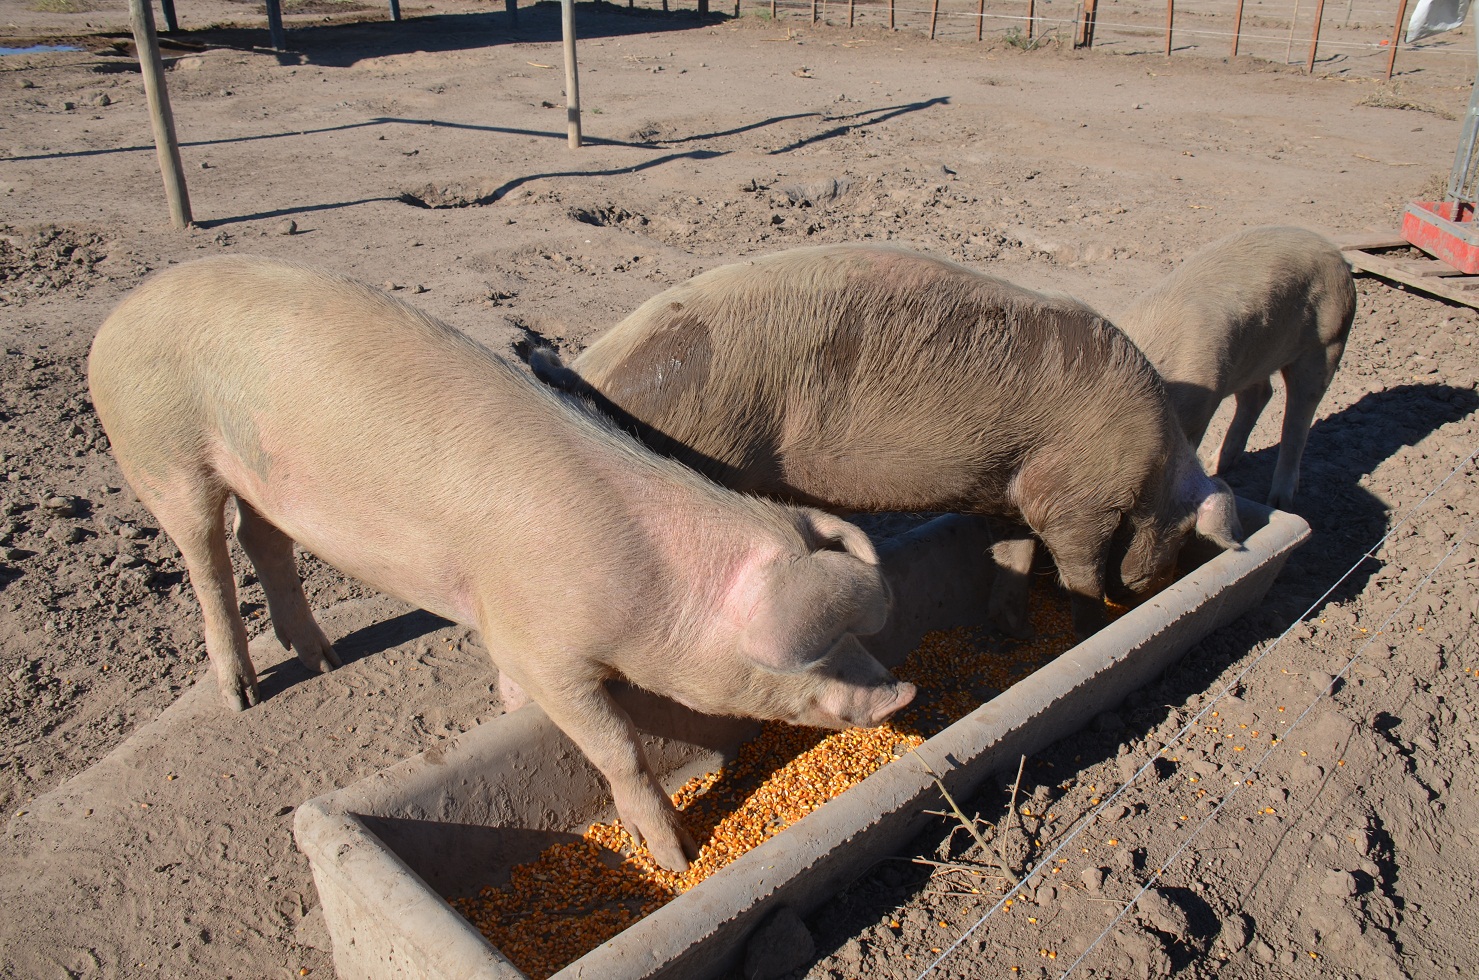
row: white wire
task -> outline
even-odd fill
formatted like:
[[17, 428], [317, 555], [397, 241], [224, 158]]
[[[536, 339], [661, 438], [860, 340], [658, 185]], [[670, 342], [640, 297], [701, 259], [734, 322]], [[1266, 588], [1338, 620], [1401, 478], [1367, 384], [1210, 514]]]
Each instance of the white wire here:
[[[1284, 733], [1274, 744], [1270, 744], [1253, 765], [1248, 768], [1247, 775], [1257, 774], [1264, 763], [1282, 741], [1286, 741], [1288, 737], [1320, 702], [1333, 693], [1335, 687], [1368, 647], [1375, 642], [1396, 615], [1412, 601], [1430, 581], [1439, 569], [1469, 537], [1476, 528], [1472, 523], [1462, 535], [1454, 539], [1448, 550], [1380, 625], [1377, 631], [1355, 652], [1327, 686], [1290, 724]], [[1066, 978], [1113, 929], [1172, 864], [1205, 827], [1245, 785], [1240, 780], [1166, 859], [1156, 865], [1156, 869], [1129, 902], [1110, 922], [1078, 958], [1065, 969], [1059, 978]]]

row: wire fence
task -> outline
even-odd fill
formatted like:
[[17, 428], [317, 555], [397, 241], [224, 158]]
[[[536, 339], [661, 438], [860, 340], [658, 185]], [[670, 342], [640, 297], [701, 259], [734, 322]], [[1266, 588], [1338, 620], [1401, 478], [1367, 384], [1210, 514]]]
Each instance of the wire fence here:
[[749, 0], [746, 10], [785, 23], [801, 20], [855, 28], [883, 28], [928, 34], [933, 40], [966, 41], [1001, 39], [1025, 49], [1049, 43], [1104, 48], [1112, 52], [1227, 57], [1234, 54], [1331, 73], [1395, 77], [1440, 57], [1458, 66], [1473, 64], [1475, 50], [1468, 26], [1410, 44], [1400, 40], [1399, 17], [1405, 22], [1406, 0], [1394, 0], [1385, 5], [1359, 0], [1155, 0]]

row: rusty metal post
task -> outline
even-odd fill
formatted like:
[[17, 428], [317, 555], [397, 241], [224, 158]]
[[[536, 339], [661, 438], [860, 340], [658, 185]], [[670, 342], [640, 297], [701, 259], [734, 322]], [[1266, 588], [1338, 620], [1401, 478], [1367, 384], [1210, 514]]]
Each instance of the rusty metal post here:
[[1392, 75], [1398, 48], [1401, 38], [1403, 21], [1405, 20], [1408, 4], [1408, 0], [1400, 0], [1396, 22], [1390, 44], [1389, 58], [1385, 78], [1389, 81]]
[[1314, 23], [1310, 48], [1307, 63], [1307, 74], [1312, 74], [1316, 55], [1321, 23], [1324, 4], [1325, 0], [1318, 0]]
[[1095, 23], [1097, 12], [1097, 0], [1084, 0], [1080, 13], [1074, 41], [1074, 46], [1078, 48], [1091, 48], [1093, 43]]

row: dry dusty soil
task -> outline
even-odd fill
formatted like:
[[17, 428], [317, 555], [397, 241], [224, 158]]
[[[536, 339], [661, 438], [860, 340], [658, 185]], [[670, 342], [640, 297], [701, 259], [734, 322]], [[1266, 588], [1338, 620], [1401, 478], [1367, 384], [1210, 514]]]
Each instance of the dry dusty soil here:
[[[318, 4], [290, 16], [290, 55], [269, 52], [259, 7], [180, 0], [186, 31], [165, 53], [196, 227], [170, 230], [122, 0], [0, 5], [0, 33], [17, 44], [71, 37], [81, 51], [0, 56], [0, 805], [0, 973], [18, 978], [331, 976], [331, 947], [307, 864], [290, 837], [293, 807], [499, 714], [495, 672], [476, 637], [374, 594], [305, 556], [309, 595], [347, 663], [329, 676], [308, 676], [293, 661], [261, 663], [267, 701], [240, 715], [221, 708], [200, 638], [199, 614], [176, 551], [124, 484], [87, 397], [84, 358], [106, 312], [151, 271], [201, 256], [253, 253], [309, 262], [384, 285], [504, 353], [534, 333], [573, 353], [648, 296], [707, 267], [803, 243], [890, 240], [945, 255], [1033, 287], [1067, 290], [1112, 315], [1199, 245], [1241, 226], [1293, 222], [1339, 236], [1394, 230], [1406, 201], [1441, 192], [1471, 89], [1473, 39], [1399, 59], [1395, 84], [1382, 83], [1376, 60], [1324, 59], [1315, 71], [1201, 50], [1161, 56], [1154, 39], [1076, 52], [1054, 40], [1027, 51], [996, 32], [982, 43], [762, 16], [712, 19], [581, 5], [585, 148], [567, 148], [556, 6], [525, 7], [515, 28], [499, 6], [440, 1], [391, 26], [380, 9]], [[808, 934], [771, 976], [914, 978], [944, 949], [939, 976], [1258, 977], [1435, 977], [1479, 972], [1479, 802], [1474, 798], [1479, 679], [1479, 549], [1476, 545], [1479, 351], [1474, 310], [1362, 277], [1354, 336], [1313, 431], [1296, 508], [1315, 530], [1260, 608], [1207, 638], [1157, 683], [1093, 719], [1082, 734], [1027, 762], [1013, 824], [1007, 780], [964, 802], [1027, 882], [1012, 904], [960, 939], [992, 906], [998, 882], [911, 860], [883, 862], [807, 921]], [[1267, 492], [1280, 413], [1277, 398], [1230, 482], [1253, 499]], [[943, 864], [988, 860], [942, 820], [914, 843], [914, 857]], [[252, 633], [268, 630], [260, 588], [237, 572]]]

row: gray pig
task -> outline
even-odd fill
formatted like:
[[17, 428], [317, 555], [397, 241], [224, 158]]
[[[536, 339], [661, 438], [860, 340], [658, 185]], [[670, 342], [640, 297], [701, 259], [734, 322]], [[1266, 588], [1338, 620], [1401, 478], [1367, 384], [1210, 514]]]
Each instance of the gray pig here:
[[[582, 393], [661, 452], [683, 460], [728, 487], [839, 511], [959, 511], [995, 515], [1029, 527], [1049, 546], [1072, 600], [1075, 629], [1083, 636], [1103, 625], [1106, 586], [1145, 592], [1168, 570], [1192, 529], [1228, 548], [1241, 536], [1229, 488], [1205, 476], [1171, 411], [1163, 385], [1146, 358], [1112, 325], [1072, 299], [1042, 295], [946, 261], [889, 246], [843, 245], [793, 250], [712, 270], [651, 299], [592, 344], [568, 369], [548, 350], [531, 359], [537, 375], [558, 387]], [[1028, 633], [1025, 608], [997, 599], [994, 590], [990, 613], [1000, 627], [1017, 635]]]
[[1219, 404], [1230, 395], [1236, 398], [1236, 410], [1220, 450], [1216, 472], [1224, 475], [1243, 452], [1252, 429], [1271, 396], [1270, 375], [1282, 372], [1286, 390], [1282, 435], [1268, 503], [1279, 509], [1291, 508], [1297, 487], [1301, 459], [1316, 409], [1337, 370], [1355, 314], [1356, 296], [1352, 273], [1338, 247], [1317, 233], [1293, 227], [1261, 227], [1234, 233], [1203, 248], [1141, 297], [1116, 322], [1158, 368], [1189, 442], [1198, 446]]
[[[1270, 375], [1282, 372], [1287, 398], [1280, 447], [1268, 502], [1273, 508], [1290, 509], [1297, 486], [1300, 462], [1316, 408], [1338, 367], [1355, 312], [1356, 298], [1353, 276], [1338, 247], [1313, 231], [1290, 227], [1263, 227], [1236, 232], [1204, 247], [1138, 299], [1115, 322], [1147, 356], [1165, 381], [1172, 405], [1191, 446], [1198, 447], [1215, 412], [1226, 397], [1235, 395], [1236, 411], [1219, 452], [1217, 474], [1225, 474], [1244, 451], [1248, 437], [1271, 396]], [[1029, 537], [998, 543], [993, 554], [1002, 573], [992, 592], [993, 609], [1024, 609], [1035, 546]]]
[[309, 268], [259, 259], [227, 258], [189, 263], [155, 276], [123, 301], [104, 323], [93, 344], [88, 375], [94, 403], [125, 477], [180, 549], [202, 608], [207, 648], [227, 703], [239, 710], [260, 700], [234, 587], [223, 512], [234, 497], [237, 536], [263, 584], [276, 634], [310, 669], [327, 670], [340, 662], [311, 614], [294, 564], [294, 541], [364, 582], [447, 618], [480, 629], [500, 671], [536, 700], [606, 776], [623, 821], [667, 868], [682, 869], [697, 850], [651, 770], [627, 715], [614, 703], [603, 682], [618, 676], [704, 712], [833, 727], [876, 724], [912, 699], [914, 686], [896, 681], [856, 639], [882, 628], [890, 599], [872, 544], [858, 528], [828, 514], [727, 492], [615, 431], [579, 400], [551, 391], [458, 332], [373, 288]]

